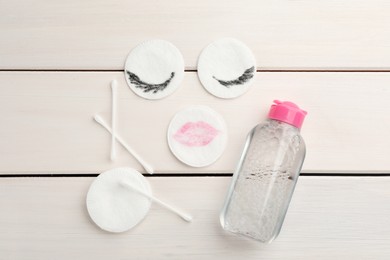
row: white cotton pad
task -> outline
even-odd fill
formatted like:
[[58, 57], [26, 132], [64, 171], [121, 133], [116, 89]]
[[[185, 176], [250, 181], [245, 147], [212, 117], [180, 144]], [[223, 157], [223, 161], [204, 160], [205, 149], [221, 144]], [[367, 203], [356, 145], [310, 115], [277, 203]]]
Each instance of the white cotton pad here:
[[226, 146], [227, 140], [227, 128], [222, 116], [210, 108], [205, 106], [193, 106], [178, 112], [173, 118], [170, 123], [167, 134], [168, 144], [173, 154], [181, 161], [189, 166], [198, 167], [202, 167], [207, 166], [215, 162], [222, 154]]
[[88, 213], [97, 226], [109, 232], [123, 232], [132, 228], [144, 219], [150, 209], [151, 203], [149, 199], [133, 190], [127, 188], [120, 183], [125, 182], [129, 183], [146, 193], [151, 195], [151, 189], [149, 184], [145, 177], [136, 170], [129, 168], [117, 168], [105, 172], [101, 174], [94, 180], [89, 189], [86, 201]]
[[184, 74], [184, 63], [182, 55], [178, 49], [172, 43], [162, 40], [151, 40], [140, 44], [133, 49], [128, 56], [125, 65], [125, 78], [130, 88], [138, 95], [146, 99], [161, 99], [173, 93], [179, 86], [182, 81]]
[[208, 92], [218, 97], [227, 99], [237, 97], [245, 93], [253, 82], [256, 72], [256, 62], [254, 56], [249, 48], [244, 43], [232, 38], [222, 38], [208, 45], [201, 53], [198, 62], [198, 75], [202, 84]]

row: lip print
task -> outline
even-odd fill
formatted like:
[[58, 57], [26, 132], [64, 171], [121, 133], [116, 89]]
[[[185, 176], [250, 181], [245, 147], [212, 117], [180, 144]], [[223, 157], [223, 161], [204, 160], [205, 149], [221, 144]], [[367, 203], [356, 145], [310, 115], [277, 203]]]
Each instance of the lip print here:
[[190, 106], [176, 113], [170, 122], [167, 131], [167, 139], [168, 145], [173, 155], [180, 161], [189, 166], [196, 167], [204, 167], [212, 164], [220, 157], [225, 149], [227, 142], [227, 126], [222, 116], [217, 112], [206, 106]]
[[165, 81], [165, 82], [158, 84], [151, 84], [143, 81], [135, 74], [129, 71], [125, 71], [128, 75], [130, 82], [130, 83], [134, 84], [136, 88], [144, 89], [143, 90], [143, 92], [148, 93], [146, 92], [151, 92], [156, 93], [159, 91], [163, 91], [169, 84], [175, 75], [175, 73], [173, 72], [171, 73], [170, 78]]
[[245, 83], [252, 78], [253, 78], [254, 74], [254, 66], [252, 66], [252, 67], [246, 70], [245, 71], [241, 76], [234, 80], [225, 81], [223, 80], [218, 79], [214, 76], [212, 77], [216, 80], [222, 85], [228, 88], [231, 86], [236, 85], [241, 85]]
[[173, 138], [180, 143], [187, 146], [194, 147], [198, 147], [205, 146], [212, 142], [219, 133], [219, 131], [207, 123], [202, 121], [196, 122], [187, 122], [174, 134]]

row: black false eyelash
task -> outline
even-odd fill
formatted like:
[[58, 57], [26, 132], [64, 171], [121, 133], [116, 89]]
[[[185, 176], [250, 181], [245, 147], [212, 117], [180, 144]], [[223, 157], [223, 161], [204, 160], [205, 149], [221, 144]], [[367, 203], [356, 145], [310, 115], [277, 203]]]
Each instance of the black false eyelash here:
[[163, 91], [169, 84], [175, 75], [175, 72], [172, 72], [169, 79], [168, 79], [162, 83], [158, 84], [153, 84], [147, 83], [143, 81], [135, 74], [129, 71], [126, 71], [129, 77], [130, 83], [134, 84], [136, 88], [141, 88], [145, 93], [153, 91], [154, 94], [158, 92], [159, 91]]
[[245, 83], [250, 79], [253, 78], [255, 69], [253, 65], [252, 67], [246, 70], [245, 71], [241, 76], [236, 79], [227, 81], [222, 80], [218, 79], [214, 76], [212, 77], [216, 80], [222, 85], [228, 88], [231, 86], [236, 85], [241, 85]]

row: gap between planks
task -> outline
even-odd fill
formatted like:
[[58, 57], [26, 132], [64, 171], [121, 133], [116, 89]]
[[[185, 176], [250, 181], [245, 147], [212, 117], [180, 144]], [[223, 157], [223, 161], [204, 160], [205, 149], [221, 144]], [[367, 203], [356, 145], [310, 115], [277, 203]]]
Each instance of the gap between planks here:
[[[390, 177], [390, 173], [361, 173], [363, 174], [355, 173], [301, 173], [300, 176], [309, 177]], [[6, 174], [0, 175], [0, 179], [3, 178], [22, 178], [51, 177], [81, 177], [79, 178], [88, 177], [96, 177], [101, 173], [85, 173], [81, 174]], [[175, 174], [176, 173], [168, 174], [153, 174], [153, 175], [142, 173], [146, 177], [205, 177], [232, 177], [233, 173], [197, 173]]]
[[[366, 70], [352, 69], [257, 69], [256, 72], [261, 72], [266, 73], [270, 72], [279, 73], [320, 73], [318, 72], [325, 73], [338, 73], [336, 72], [343, 73], [379, 73], [390, 72], [390, 69], [382, 69], [384, 70], [378, 69]], [[0, 72], [81, 72], [79, 73], [86, 72], [102, 72], [100, 73], [109, 72], [107, 73], [116, 72], [122, 72], [125, 70], [107, 69], [78, 69], [0, 69]], [[185, 69], [184, 72], [197, 72], [197, 69]]]

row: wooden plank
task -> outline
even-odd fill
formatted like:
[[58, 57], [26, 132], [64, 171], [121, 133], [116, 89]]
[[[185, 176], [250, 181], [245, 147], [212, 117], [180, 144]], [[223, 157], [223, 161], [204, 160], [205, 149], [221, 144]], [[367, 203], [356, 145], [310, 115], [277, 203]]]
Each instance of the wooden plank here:
[[[131, 166], [143, 171], [139, 164], [123, 149], [118, 150], [118, 158], [115, 163], [109, 162], [110, 135], [92, 120], [94, 113], [101, 113], [109, 123], [110, 117], [110, 93], [109, 82], [115, 78], [119, 80], [118, 133], [160, 173], [232, 173], [241, 152], [247, 134], [252, 127], [264, 119], [273, 99], [290, 100], [294, 101], [310, 112], [301, 132], [307, 144], [307, 157], [303, 168], [303, 172], [362, 172], [369, 173], [390, 171], [390, 139], [386, 137], [390, 131], [389, 113], [390, 109], [390, 73], [258, 73], [255, 85], [245, 95], [233, 100], [224, 100], [213, 97], [202, 88], [195, 73], [187, 73], [181, 88], [171, 96], [159, 101], [144, 100], [135, 95], [127, 86], [121, 73], [42, 73], [2, 72], [0, 76], [0, 115], [2, 125], [0, 132], [0, 172], [4, 174], [15, 173], [98, 173], [115, 166]], [[179, 162], [170, 152], [166, 142], [166, 130], [170, 120], [176, 112], [188, 106], [197, 104], [208, 105], [223, 115], [228, 125], [229, 137], [228, 145], [222, 157], [213, 165], [203, 168], [190, 168]]]
[[221, 37], [235, 37], [246, 43], [253, 50], [260, 69], [390, 69], [390, 3], [386, 0], [300, 1], [250, 0], [236, 1], [232, 0], [164, 1], [139, 1], [117, 0], [108, 2], [100, 0], [38, 1], [12, 1], [0, 0], [0, 69], [122, 69], [128, 52], [140, 42], [153, 38], [161, 38], [173, 42], [183, 53], [187, 69], [194, 69], [200, 51], [210, 42]]
[[221, 177], [179, 178], [167, 177], [165, 178], [149, 178], [155, 195], [172, 203], [194, 215], [194, 223], [188, 224], [155, 204], [145, 220], [133, 230], [120, 234], [109, 234], [98, 229], [90, 220], [85, 207], [85, 197], [92, 178], [0, 178], [0, 203], [0, 259], [88, 259], [254, 259], [332, 259], [387, 259], [390, 254], [390, 232], [389, 177], [300, 177], [286, 220], [279, 238], [269, 245], [263, 246], [255, 242], [232, 235], [223, 231], [220, 226], [218, 216], [230, 178]]

